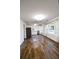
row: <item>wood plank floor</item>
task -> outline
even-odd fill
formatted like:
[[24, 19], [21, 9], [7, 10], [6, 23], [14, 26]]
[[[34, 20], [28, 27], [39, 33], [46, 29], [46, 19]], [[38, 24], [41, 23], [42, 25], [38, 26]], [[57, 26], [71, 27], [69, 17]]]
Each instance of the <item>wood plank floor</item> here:
[[21, 46], [21, 50], [20, 59], [59, 59], [59, 49], [58, 45], [59, 47], [58, 43], [57, 43], [53, 41], [52, 41], [46, 37], [45, 37], [41, 35], [34, 35], [36, 36], [31, 36], [33, 37], [29, 39], [24, 41], [24, 42]]

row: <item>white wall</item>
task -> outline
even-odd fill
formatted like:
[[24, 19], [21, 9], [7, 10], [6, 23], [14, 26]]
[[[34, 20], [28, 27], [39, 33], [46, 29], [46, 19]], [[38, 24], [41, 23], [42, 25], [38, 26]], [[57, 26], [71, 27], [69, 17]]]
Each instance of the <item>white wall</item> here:
[[26, 39], [26, 23], [22, 20], [20, 20], [20, 45], [23, 43], [24, 39], [25, 37]]
[[[57, 42], [59, 42], [59, 20], [57, 19], [45, 25], [43, 25], [43, 30], [42, 34], [44, 35]], [[49, 28], [52, 24], [54, 26], [54, 30], [51, 32], [49, 32]]]
[[40, 35], [43, 31], [43, 26], [40, 26], [36, 25], [38, 26], [34, 26], [30, 27], [32, 28], [32, 35], [36, 35], [38, 30], [39, 32], [40, 30]]

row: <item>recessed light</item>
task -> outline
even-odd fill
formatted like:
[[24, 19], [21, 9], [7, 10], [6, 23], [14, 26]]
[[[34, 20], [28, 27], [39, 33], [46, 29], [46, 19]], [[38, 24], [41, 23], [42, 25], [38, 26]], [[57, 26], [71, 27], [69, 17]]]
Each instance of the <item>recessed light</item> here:
[[45, 17], [46, 16], [39, 14], [41, 15], [37, 15], [33, 18], [36, 20], [40, 21], [44, 19]]

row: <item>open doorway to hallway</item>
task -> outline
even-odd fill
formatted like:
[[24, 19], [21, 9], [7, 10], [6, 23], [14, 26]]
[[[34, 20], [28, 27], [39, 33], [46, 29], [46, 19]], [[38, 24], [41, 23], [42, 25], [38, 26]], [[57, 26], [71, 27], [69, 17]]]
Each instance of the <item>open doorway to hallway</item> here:
[[20, 44], [20, 59], [59, 59], [59, 7], [58, 0], [20, 0], [20, 14], [21, 12], [20, 17], [20, 31], [21, 35]]

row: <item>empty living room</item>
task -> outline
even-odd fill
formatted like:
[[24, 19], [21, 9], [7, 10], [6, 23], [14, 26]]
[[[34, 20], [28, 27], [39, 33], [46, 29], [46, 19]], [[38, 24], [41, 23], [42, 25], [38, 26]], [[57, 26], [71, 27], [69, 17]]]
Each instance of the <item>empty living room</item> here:
[[58, 0], [20, 0], [20, 38], [21, 36], [20, 41], [20, 59], [59, 59], [59, 4]]

